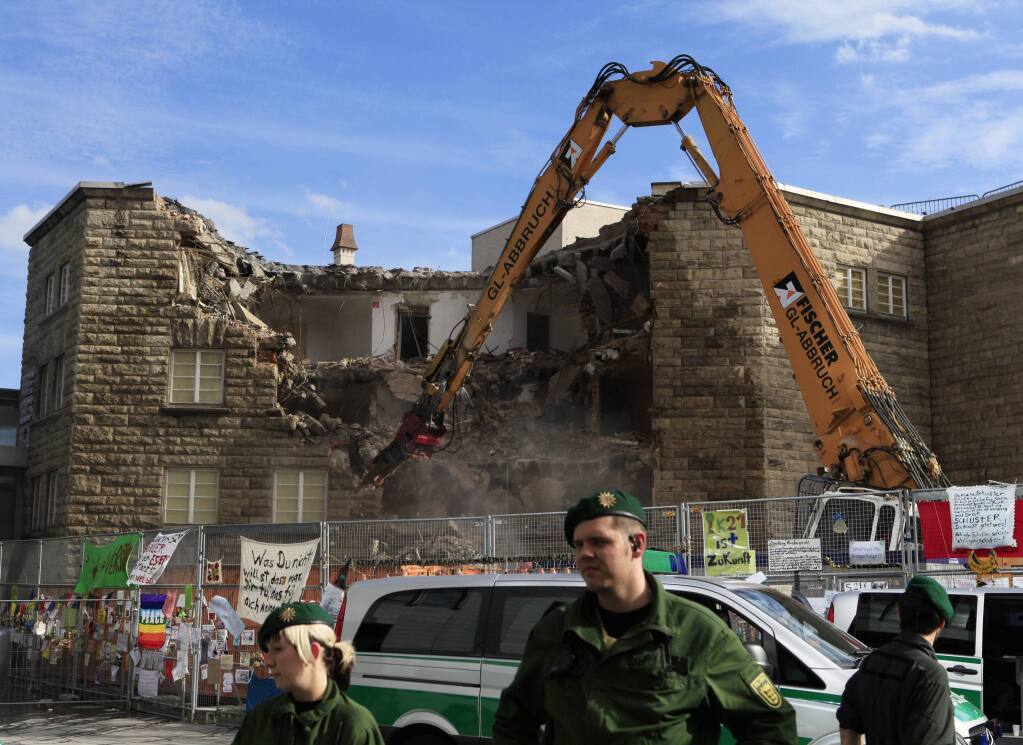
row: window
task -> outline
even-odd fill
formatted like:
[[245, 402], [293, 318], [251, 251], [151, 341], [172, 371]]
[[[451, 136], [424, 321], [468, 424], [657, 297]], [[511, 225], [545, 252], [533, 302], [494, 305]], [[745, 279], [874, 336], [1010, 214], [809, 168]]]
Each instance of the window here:
[[528, 351], [540, 351], [544, 352], [549, 351], [550, 339], [550, 316], [545, 314], [527, 313], [526, 324], [526, 347]]
[[30, 507], [30, 529], [40, 529], [44, 526], [45, 511], [44, 486], [43, 487], [44, 477], [38, 476], [32, 479], [31, 486], [31, 491], [32, 503]]
[[317, 471], [282, 470], [275, 472], [273, 522], [280, 523], [318, 522], [325, 519], [326, 489], [326, 471]]
[[59, 305], [62, 306], [69, 304], [70, 284], [70, 263], [65, 263], [60, 267], [59, 274]]
[[36, 382], [36, 394], [37, 398], [36, 407], [36, 413], [37, 417], [42, 417], [46, 415], [48, 411], [48, 403], [47, 398], [49, 383], [49, 368], [47, 364], [43, 364], [38, 370]]
[[494, 606], [491, 612], [491, 624], [486, 645], [486, 656], [520, 660], [527, 641], [536, 623], [550, 611], [563, 604], [571, 604], [583, 591], [583, 587], [517, 587], [513, 588], [499, 588], [496, 592]]
[[876, 285], [877, 303], [877, 309], [879, 313], [900, 318], [907, 318], [906, 299], [906, 278], [901, 276], [878, 272]]
[[404, 361], [429, 356], [429, 323], [430, 319], [428, 307], [413, 307], [398, 310], [399, 359]]
[[[892, 640], [900, 631], [896, 605], [901, 593], [875, 593], [865, 592], [860, 594], [855, 616], [849, 630], [856, 638], [875, 648]], [[939, 636], [934, 646], [938, 654], [975, 655], [977, 597], [951, 594], [950, 598], [954, 612], [953, 618]]]
[[47, 492], [45, 524], [48, 528], [57, 524], [58, 499], [62, 491], [63, 481], [60, 471], [53, 471], [48, 474], [47, 481], [48, 485]]
[[357, 632], [353, 642], [361, 652], [427, 654], [480, 656], [479, 621], [485, 593], [480, 589], [457, 588], [403, 591], [382, 597], [371, 606]]
[[55, 275], [52, 273], [46, 277], [44, 303], [45, 307], [44, 314], [49, 316], [56, 308], [56, 290]]
[[224, 350], [173, 350], [171, 366], [171, 387], [170, 404], [205, 404], [214, 405], [223, 403]]
[[843, 305], [848, 309], [862, 311], [866, 311], [866, 281], [864, 269], [844, 266], [839, 266], [835, 274], [835, 287]]
[[218, 516], [218, 472], [210, 469], [167, 468], [165, 475], [164, 523], [171, 524], [216, 523]]
[[54, 411], [61, 408], [63, 404], [64, 393], [63, 389], [64, 383], [64, 355], [59, 355], [54, 360], [52, 364], [52, 371], [50, 375], [50, 389], [47, 397], [50, 410]]

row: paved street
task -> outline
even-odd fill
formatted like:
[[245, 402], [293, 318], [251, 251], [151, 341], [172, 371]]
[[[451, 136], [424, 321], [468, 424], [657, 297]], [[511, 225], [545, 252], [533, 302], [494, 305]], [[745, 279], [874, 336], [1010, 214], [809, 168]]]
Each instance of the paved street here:
[[0, 745], [39, 745], [55, 743], [73, 743], [77, 745], [140, 745], [164, 741], [178, 745], [226, 745], [231, 742], [236, 729], [213, 725], [196, 725], [145, 714], [126, 716], [124, 712], [114, 709], [71, 709], [6, 713], [0, 707]]

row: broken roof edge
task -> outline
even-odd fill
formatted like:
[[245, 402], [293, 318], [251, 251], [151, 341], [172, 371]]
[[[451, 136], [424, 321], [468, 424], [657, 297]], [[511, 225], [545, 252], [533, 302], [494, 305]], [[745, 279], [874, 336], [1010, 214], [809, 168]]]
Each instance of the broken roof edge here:
[[55, 224], [72, 210], [86, 195], [86, 191], [124, 191], [130, 189], [136, 189], [149, 191], [147, 197], [151, 198], [154, 193], [151, 181], [145, 181], [129, 183], [121, 182], [87, 181], [80, 181], [51, 209], [24, 234], [23, 241], [31, 247]]

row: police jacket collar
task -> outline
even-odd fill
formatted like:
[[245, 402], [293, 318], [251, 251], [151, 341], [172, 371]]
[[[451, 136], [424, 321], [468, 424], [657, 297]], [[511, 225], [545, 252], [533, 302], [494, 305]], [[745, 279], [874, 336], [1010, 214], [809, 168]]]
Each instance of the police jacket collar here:
[[270, 709], [269, 714], [270, 718], [289, 717], [294, 717], [305, 727], [313, 726], [321, 719], [329, 715], [341, 700], [340, 690], [334, 680], [328, 677], [327, 688], [323, 697], [316, 706], [300, 713], [296, 713], [294, 701], [290, 694], [281, 695], [271, 700], [268, 705]]
[[924, 637], [918, 634], [910, 632], [902, 632], [895, 637], [894, 641], [910, 648], [924, 652], [927, 656], [936, 659], [936, 655], [932, 646]]
[[[651, 592], [651, 605], [649, 615], [626, 632], [618, 643], [611, 648], [612, 652], [623, 650], [632, 646], [624, 641], [641, 636], [645, 638], [652, 635], [669, 638], [674, 634], [667, 621], [666, 596], [662, 586], [653, 575], [644, 571], [644, 575]], [[603, 648], [603, 643], [597, 607], [598, 603], [596, 595], [587, 591], [578, 602], [569, 606], [566, 615], [565, 633], [575, 634], [583, 641], [598, 649]]]

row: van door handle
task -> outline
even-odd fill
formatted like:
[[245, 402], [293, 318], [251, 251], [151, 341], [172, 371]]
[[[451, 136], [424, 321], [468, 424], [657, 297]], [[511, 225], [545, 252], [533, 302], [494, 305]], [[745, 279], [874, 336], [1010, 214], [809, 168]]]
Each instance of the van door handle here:
[[976, 669], [968, 668], [960, 664], [953, 667], [947, 668], [948, 673], [954, 673], [962, 675], [975, 675], [979, 673]]

